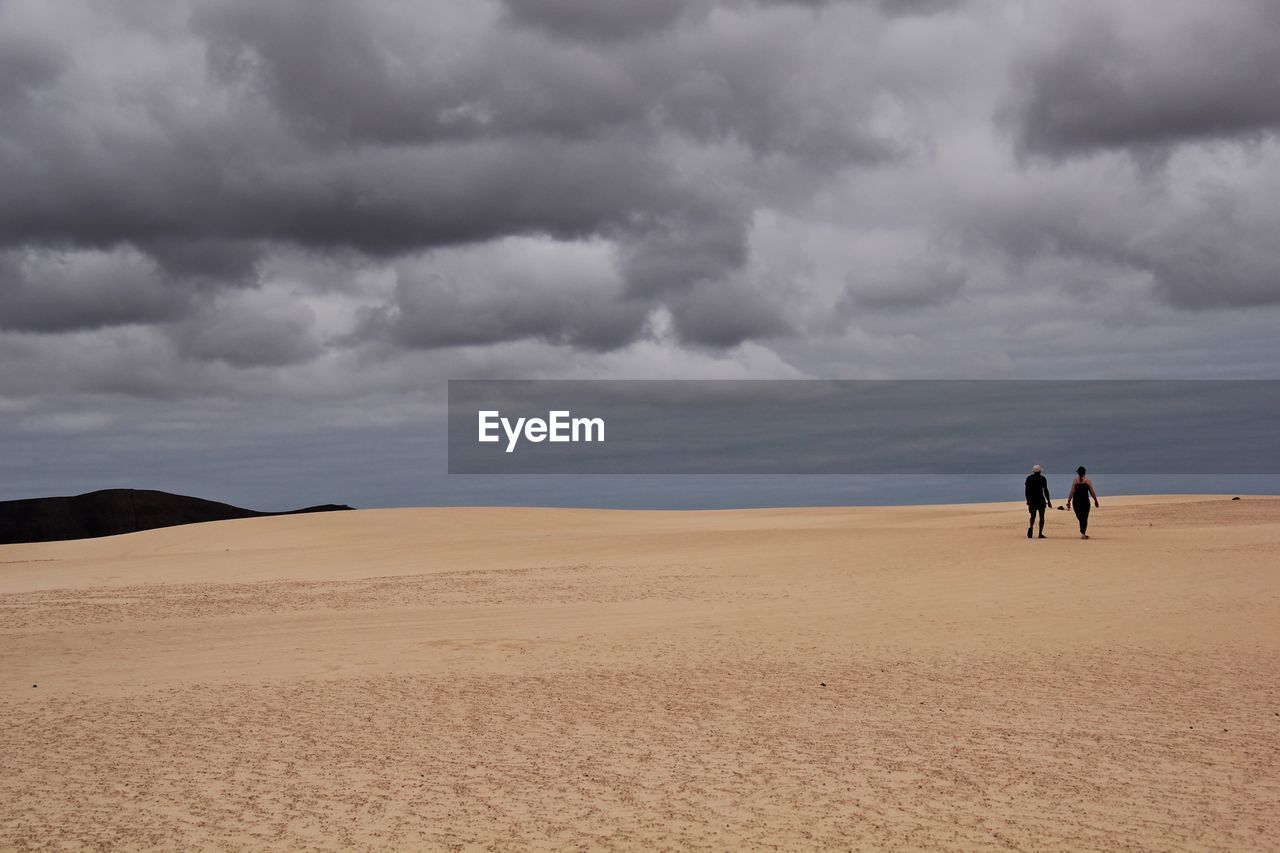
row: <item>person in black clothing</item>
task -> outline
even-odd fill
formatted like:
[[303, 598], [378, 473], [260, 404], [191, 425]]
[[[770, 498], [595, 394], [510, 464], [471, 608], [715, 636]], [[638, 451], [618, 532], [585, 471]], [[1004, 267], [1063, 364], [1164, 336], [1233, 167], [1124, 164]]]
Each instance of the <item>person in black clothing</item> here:
[[1100, 506], [1091, 481], [1086, 476], [1086, 467], [1080, 466], [1077, 470], [1078, 477], [1073, 480], [1066, 506], [1071, 509], [1074, 502], [1074, 510], [1079, 523], [1081, 538], [1086, 540], [1090, 538], [1087, 534], [1088, 520], [1090, 509], [1089, 502], [1091, 496], [1095, 507]]
[[1030, 514], [1030, 519], [1026, 538], [1031, 538], [1037, 515], [1039, 516], [1039, 538], [1046, 538], [1043, 532], [1045, 521], [1045, 510], [1047, 505], [1051, 505], [1051, 500], [1047, 480], [1042, 472], [1041, 466], [1035, 465], [1026, 480], [1025, 487], [1025, 495]]

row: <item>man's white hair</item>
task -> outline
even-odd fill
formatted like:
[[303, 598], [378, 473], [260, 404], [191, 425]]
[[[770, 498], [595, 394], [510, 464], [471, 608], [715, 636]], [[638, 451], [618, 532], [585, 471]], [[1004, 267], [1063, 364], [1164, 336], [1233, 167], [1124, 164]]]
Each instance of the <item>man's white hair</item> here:
[[1032, 471], [1034, 473], [1041, 473], [1042, 469], [1040, 465], [1039, 466], [1038, 464], [1033, 466]]

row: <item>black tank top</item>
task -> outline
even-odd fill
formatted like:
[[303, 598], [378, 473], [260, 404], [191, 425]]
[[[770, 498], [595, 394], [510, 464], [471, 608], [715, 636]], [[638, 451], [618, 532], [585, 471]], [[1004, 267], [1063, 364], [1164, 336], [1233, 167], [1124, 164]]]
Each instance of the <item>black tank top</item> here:
[[1082, 505], [1087, 507], [1090, 499], [1090, 487], [1088, 483], [1078, 481], [1073, 484], [1073, 502], [1077, 505]]

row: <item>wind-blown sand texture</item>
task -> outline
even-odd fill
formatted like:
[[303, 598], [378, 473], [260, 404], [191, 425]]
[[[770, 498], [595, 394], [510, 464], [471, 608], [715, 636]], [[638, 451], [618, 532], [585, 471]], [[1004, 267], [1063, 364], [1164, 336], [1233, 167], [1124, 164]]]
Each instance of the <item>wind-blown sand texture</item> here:
[[403, 509], [224, 521], [93, 540], [0, 547], [0, 847], [316, 848], [1117, 849], [1274, 850], [1280, 842], [1280, 499], [1212, 497], [1104, 498], [1087, 543], [1078, 540], [1070, 513], [1050, 512], [1047, 542], [1025, 540], [1025, 509], [1016, 504], [934, 507], [672, 512], [517, 509]]

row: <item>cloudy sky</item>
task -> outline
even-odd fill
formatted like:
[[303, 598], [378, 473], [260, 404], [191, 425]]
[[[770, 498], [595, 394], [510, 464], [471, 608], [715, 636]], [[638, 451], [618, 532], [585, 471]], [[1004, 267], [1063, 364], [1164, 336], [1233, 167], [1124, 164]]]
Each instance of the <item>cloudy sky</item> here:
[[1276, 378], [1280, 344], [1280, 5], [1270, 0], [1078, 0], [1069, 4], [1004, 0], [435, 0], [416, 2], [102, 0], [0, 0], [0, 499], [114, 486], [159, 487], [275, 508], [330, 499], [373, 505], [451, 501], [440, 432], [445, 378]]

